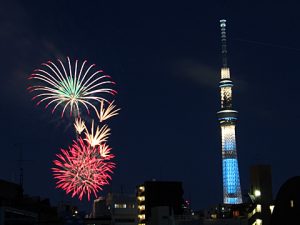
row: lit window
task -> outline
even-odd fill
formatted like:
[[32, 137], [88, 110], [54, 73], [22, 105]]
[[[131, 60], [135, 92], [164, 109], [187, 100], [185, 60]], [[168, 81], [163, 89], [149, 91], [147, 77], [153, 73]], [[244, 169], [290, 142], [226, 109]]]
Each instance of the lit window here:
[[274, 205], [270, 205], [270, 210], [272, 215], [274, 209]]
[[138, 208], [140, 210], [145, 210], [145, 205], [139, 205]]
[[145, 196], [141, 196], [137, 197], [139, 201], [144, 201], [145, 200]]
[[261, 210], [261, 205], [259, 204], [257, 204], [256, 208], [256, 212], [259, 212], [260, 214]]
[[143, 192], [144, 190], [145, 192], [145, 187], [143, 186], [141, 186], [140, 185], [139, 190]]
[[292, 200], [290, 200], [290, 205], [292, 209], [294, 206], [294, 201]]
[[211, 217], [212, 219], [216, 219], [217, 218], [217, 214], [211, 214]]
[[256, 225], [262, 225], [262, 220], [260, 219], [256, 219], [255, 224]]
[[114, 208], [126, 208], [128, 206], [125, 204], [114, 204]]
[[138, 217], [140, 220], [144, 220], [145, 218], [145, 214], [139, 214]]
[[233, 215], [234, 217], [238, 217], [240, 214], [241, 213], [237, 210], [235, 210], [234, 212], [233, 210]]
[[261, 195], [261, 191], [259, 190], [255, 190], [254, 193], [255, 198], [256, 197], [260, 197]]

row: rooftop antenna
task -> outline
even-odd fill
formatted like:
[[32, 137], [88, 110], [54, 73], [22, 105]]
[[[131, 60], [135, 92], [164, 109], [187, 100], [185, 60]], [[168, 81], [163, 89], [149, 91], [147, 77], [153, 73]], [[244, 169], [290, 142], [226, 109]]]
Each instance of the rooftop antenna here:
[[19, 143], [17, 143], [16, 145], [15, 143], [15, 148], [16, 146], [17, 150], [19, 150], [19, 157], [17, 161], [18, 162], [19, 172], [19, 184], [23, 190], [23, 182], [24, 176], [23, 171], [24, 173], [23, 166], [23, 145]]
[[23, 157], [23, 149], [21, 145], [20, 149], [19, 162], [20, 175], [19, 182], [19, 183], [22, 189], [23, 189], [23, 182], [24, 176], [23, 171], [24, 173], [23, 166], [23, 160], [24, 162]]
[[21, 187], [23, 192], [24, 178], [24, 172], [23, 163], [26, 162], [33, 161], [31, 160], [24, 160], [23, 157], [23, 144], [21, 143], [17, 143], [16, 145], [15, 143], [15, 147], [19, 150], [19, 159], [16, 161], [18, 161], [19, 173], [19, 184]]

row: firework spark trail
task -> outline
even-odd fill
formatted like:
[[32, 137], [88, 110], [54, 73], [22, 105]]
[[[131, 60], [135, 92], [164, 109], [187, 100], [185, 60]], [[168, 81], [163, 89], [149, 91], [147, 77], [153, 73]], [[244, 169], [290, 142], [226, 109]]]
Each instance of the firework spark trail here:
[[85, 128], [86, 130], [85, 122], [79, 117], [80, 118], [76, 118], [75, 121], [74, 125], [76, 132], [80, 135]]
[[[60, 59], [58, 59], [59, 65], [57, 65], [51, 61], [42, 64], [43, 68], [34, 70], [34, 72], [30, 75], [28, 79], [38, 81], [39, 84], [27, 87], [29, 92], [34, 92], [37, 94], [31, 99], [33, 100], [38, 99], [37, 106], [44, 102], [46, 103], [45, 108], [53, 105], [52, 112], [53, 114], [59, 106], [62, 106], [61, 118], [63, 116], [68, 107], [70, 111], [71, 116], [74, 110], [77, 117], [80, 115], [80, 105], [83, 105], [89, 115], [91, 107], [98, 114], [96, 104], [97, 103], [105, 102], [110, 103], [104, 96], [106, 94], [115, 95], [116, 91], [108, 87], [110, 85], [115, 84], [108, 75], [103, 75], [103, 70], [97, 70], [93, 73], [92, 70], [95, 66], [95, 64], [90, 65], [86, 69], [85, 65], [87, 62], [86, 60], [79, 66], [78, 65], [78, 60], [75, 61], [74, 69], [68, 56], [67, 59], [67, 68]], [[78, 73], [78, 67], [80, 68]]]
[[86, 127], [85, 128], [85, 134], [86, 138], [83, 140], [85, 140], [93, 147], [99, 145], [104, 142], [106, 142], [110, 134], [110, 129], [107, 125], [103, 125], [100, 130], [99, 126], [96, 127], [96, 131], [94, 133], [94, 119], [92, 122], [91, 132], [90, 133]]
[[111, 148], [105, 144], [95, 147], [90, 146], [89, 144], [85, 143], [83, 139], [79, 138], [78, 141], [74, 141], [72, 146], [67, 150], [61, 149], [61, 154], [57, 154], [58, 159], [53, 161], [56, 167], [52, 169], [54, 178], [58, 180], [56, 183], [58, 188], [61, 188], [66, 191], [67, 194], [72, 193], [72, 197], [77, 196], [81, 200], [86, 193], [89, 201], [92, 194], [97, 198], [97, 192], [102, 189], [104, 185], [108, 184], [111, 179], [110, 175], [115, 167], [115, 163], [109, 161], [114, 158], [114, 155], [110, 153]]
[[100, 122], [102, 122], [114, 116], [118, 115], [118, 111], [121, 109], [117, 108], [119, 109], [115, 109], [116, 106], [112, 103], [114, 103], [114, 101], [111, 102], [105, 110], [104, 106], [104, 102], [102, 101], [101, 101], [99, 113], [97, 110], [96, 112]]

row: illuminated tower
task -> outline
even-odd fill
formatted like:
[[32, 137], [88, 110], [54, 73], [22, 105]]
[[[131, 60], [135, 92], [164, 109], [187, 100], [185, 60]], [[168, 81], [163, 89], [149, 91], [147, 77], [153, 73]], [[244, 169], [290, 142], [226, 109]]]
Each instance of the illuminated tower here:
[[240, 182], [238, 164], [236, 147], [235, 128], [237, 120], [237, 116], [238, 112], [232, 108], [232, 91], [233, 83], [230, 78], [230, 72], [229, 68], [227, 64], [227, 56], [226, 33], [226, 20], [222, 19], [224, 20], [220, 20], [221, 33], [222, 53], [222, 58], [221, 79], [219, 83], [221, 98], [221, 110], [217, 113], [219, 122], [220, 122], [222, 141], [222, 157], [223, 179], [223, 200], [224, 204], [238, 204], [242, 203], [242, 198]]

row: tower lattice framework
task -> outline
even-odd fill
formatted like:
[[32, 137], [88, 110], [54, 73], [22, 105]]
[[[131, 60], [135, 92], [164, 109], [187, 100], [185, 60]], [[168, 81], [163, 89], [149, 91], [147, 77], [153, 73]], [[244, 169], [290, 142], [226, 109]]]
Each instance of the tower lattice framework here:
[[227, 64], [227, 54], [226, 31], [226, 20], [220, 20], [221, 35], [222, 51], [222, 58], [221, 79], [219, 83], [221, 98], [221, 110], [217, 113], [220, 124], [221, 129], [222, 151], [222, 158], [223, 180], [223, 200], [224, 204], [238, 204], [242, 203], [242, 196], [240, 182], [238, 163], [236, 145], [236, 140], [235, 129], [237, 120], [237, 116], [238, 112], [232, 108], [232, 91], [233, 83], [230, 77], [230, 72], [229, 68]]

